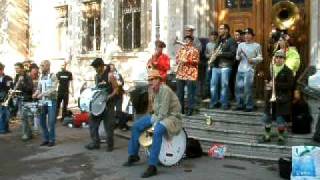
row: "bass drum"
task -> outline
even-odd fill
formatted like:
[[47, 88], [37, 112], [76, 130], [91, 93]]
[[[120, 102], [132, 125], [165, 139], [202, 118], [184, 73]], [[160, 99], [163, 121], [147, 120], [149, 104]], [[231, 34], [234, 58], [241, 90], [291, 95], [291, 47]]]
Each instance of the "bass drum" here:
[[[169, 139], [168, 138], [164, 136], [162, 139], [162, 143], [159, 155], [159, 160], [162, 165], [167, 166], [172, 166], [178, 163], [184, 156], [186, 150], [187, 136], [187, 135], [184, 129], [182, 129], [179, 134], [174, 136]], [[150, 154], [151, 146], [147, 149], [147, 153], [148, 155]]]
[[88, 112], [96, 116], [100, 115], [105, 110], [106, 106], [107, 94], [103, 91], [99, 89], [88, 88], [84, 90], [83, 90], [79, 98], [79, 107], [81, 111]]

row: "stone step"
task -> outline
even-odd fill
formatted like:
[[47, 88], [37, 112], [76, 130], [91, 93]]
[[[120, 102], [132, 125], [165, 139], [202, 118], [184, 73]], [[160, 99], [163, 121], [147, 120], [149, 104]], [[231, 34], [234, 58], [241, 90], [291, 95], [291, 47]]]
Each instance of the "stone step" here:
[[[210, 137], [215, 137], [219, 136], [227, 138], [233, 138], [237, 140], [237, 141], [243, 137], [243, 141], [251, 140], [260, 138], [264, 133], [264, 129], [262, 125], [256, 125], [256, 126], [244, 124], [232, 124], [226, 123], [222, 121], [219, 122], [213, 121], [213, 124], [209, 127], [204, 120], [183, 119], [183, 126], [187, 129], [195, 129], [203, 131], [204, 133], [208, 133], [207, 135]], [[312, 137], [313, 133], [302, 135], [298, 135], [289, 133], [285, 134], [287, 135], [288, 141], [294, 143], [292, 144], [301, 143], [306, 143], [310, 141]], [[274, 134], [276, 134], [276, 128], [272, 128]], [[273, 125], [274, 127], [277, 125]]]

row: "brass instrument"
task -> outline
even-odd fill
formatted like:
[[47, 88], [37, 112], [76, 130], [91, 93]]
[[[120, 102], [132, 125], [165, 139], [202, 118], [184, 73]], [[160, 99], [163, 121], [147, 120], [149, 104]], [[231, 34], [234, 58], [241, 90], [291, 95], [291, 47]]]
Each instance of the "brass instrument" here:
[[13, 96], [17, 93], [21, 93], [22, 92], [17, 90], [17, 89], [23, 79], [23, 76], [20, 76], [13, 90], [11, 89], [8, 91], [8, 95], [6, 99], [5, 100], [1, 105], [7, 107], [9, 103], [9, 102]]
[[218, 47], [215, 49], [213, 51], [208, 62], [209, 67], [216, 59], [219, 54], [221, 54], [222, 50], [222, 44], [224, 43], [220, 43]]
[[152, 141], [153, 137], [154, 127], [152, 127], [146, 130], [140, 135], [139, 139], [139, 143], [145, 148], [147, 148], [152, 145]]
[[270, 102], [275, 102], [276, 100], [276, 94], [275, 85], [275, 81], [274, 66], [275, 62], [273, 61], [275, 60], [273, 57], [272, 61], [272, 65], [271, 70], [272, 74], [271, 72], [272, 78], [272, 94], [270, 100]]
[[183, 45], [181, 46], [186, 46], [187, 44], [187, 43], [180, 41], [176, 39], [174, 43], [174, 44]]
[[272, 21], [275, 26], [282, 30], [288, 29], [294, 25], [300, 18], [299, 9], [296, 4], [288, 0], [284, 1], [281, 1], [273, 5], [272, 10]]

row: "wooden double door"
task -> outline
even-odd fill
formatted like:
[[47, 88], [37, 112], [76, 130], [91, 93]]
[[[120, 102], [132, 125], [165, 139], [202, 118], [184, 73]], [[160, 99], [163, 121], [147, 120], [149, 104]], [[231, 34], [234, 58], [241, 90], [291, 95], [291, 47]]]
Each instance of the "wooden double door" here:
[[[214, 18], [216, 27], [221, 24], [227, 23], [230, 27], [230, 32], [232, 35], [234, 31], [238, 29], [243, 29], [249, 27], [253, 28], [256, 34], [255, 41], [261, 44], [263, 49], [263, 53], [264, 61], [259, 66], [257, 72], [258, 78], [263, 79], [269, 69], [270, 57], [268, 50], [269, 42], [273, 24], [273, 18], [276, 14], [272, 14], [272, 9], [276, 3], [287, 0], [215, 0]], [[287, 30], [291, 38], [292, 45], [296, 46], [301, 56], [301, 66], [300, 71], [304, 69], [309, 63], [309, 29], [310, 14], [309, 12], [310, 0], [289, 0], [293, 3], [298, 7], [299, 11], [300, 19], [291, 27]]]

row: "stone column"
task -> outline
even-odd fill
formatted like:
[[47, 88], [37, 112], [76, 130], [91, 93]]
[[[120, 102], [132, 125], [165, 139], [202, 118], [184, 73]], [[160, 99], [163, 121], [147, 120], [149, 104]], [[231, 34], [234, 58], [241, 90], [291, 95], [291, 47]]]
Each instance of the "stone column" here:
[[310, 65], [316, 66], [319, 71], [320, 69], [320, 27], [319, 29], [320, 23], [320, 13], [319, 15], [320, 9], [320, 5], [319, 0], [312, 0], [314, 1], [310, 1], [310, 16], [311, 24], [310, 31], [311, 29], [310, 36], [310, 48], [311, 46], [310, 53]]

